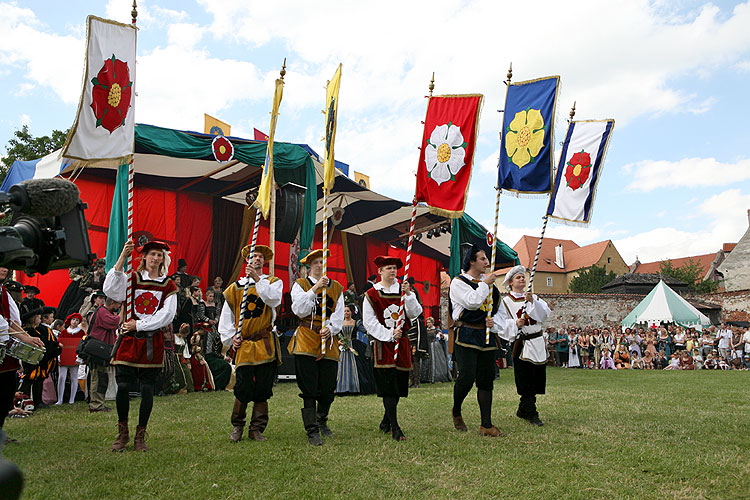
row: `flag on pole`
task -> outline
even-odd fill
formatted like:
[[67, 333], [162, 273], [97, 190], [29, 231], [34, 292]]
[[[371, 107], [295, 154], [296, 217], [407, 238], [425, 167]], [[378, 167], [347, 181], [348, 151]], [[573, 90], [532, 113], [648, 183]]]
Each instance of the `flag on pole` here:
[[415, 198], [428, 204], [432, 213], [451, 218], [457, 218], [463, 215], [470, 178], [483, 96], [479, 94], [435, 96], [429, 99], [418, 166]]
[[204, 133], [206, 134], [222, 136], [231, 136], [231, 127], [229, 124], [209, 115], [204, 113]]
[[92, 16], [87, 17], [87, 45], [83, 87], [75, 121], [69, 133], [62, 151], [62, 156], [87, 163], [105, 162], [117, 164], [129, 161], [133, 154], [134, 140], [135, 71], [136, 51], [136, 30], [134, 26]]
[[273, 144], [277, 119], [283, 91], [283, 80], [280, 78], [276, 80], [271, 114], [271, 118], [269, 130], [269, 137], [267, 145], [267, 152], [264, 164], [262, 176], [259, 189], [258, 196], [255, 202], [255, 206], [261, 211], [264, 218], [268, 218], [271, 202], [271, 192], [274, 183], [273, 164]]
[[325, 147], [324, 170], [324, 179], [323, 188], [330, 191], [333, 186], [335, 175], [334, 144], [335, 139], [338, 105], [338, 98], [340, 85], [342, 64], [339, 65], [333, 77], [327, 85], [326, 94], [326, 107], [325, 112], [326, 116], [325, 129]]
[[560, 163], [556, 173], [554, 188], [547, 212], [548, 217], [576, 225], [588, 225], [590, 221], [596, 189], [614, 124], [614, 119], [606, 120], [572, 121], [569, 126], [560, 157]]
[[526, 194], [534, 195], [550, 193], [552, 185], [552, 174], [554, 166], [553, 151], [554, 136], [553, 131], [555, 110], [559, 81], [559, 75], [510, 84], [507, 91], [501, 138], [498, 185], [501, 189], [521, 195]]

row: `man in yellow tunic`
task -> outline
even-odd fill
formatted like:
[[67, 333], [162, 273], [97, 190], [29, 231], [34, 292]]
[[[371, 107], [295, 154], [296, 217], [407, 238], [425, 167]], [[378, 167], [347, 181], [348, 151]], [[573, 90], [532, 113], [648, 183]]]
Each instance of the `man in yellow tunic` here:
[[[273, 251], [267, 246], [257, 244], [254, 255], [250, 255], [250, 245], [242, 248], [242, 257], [248, 262], [245, 270], [246, 276], [231, 284], [224, 292], [225, 301], [220, 317], [218, 328], [223, 343], [231, 347], [234, 354], [236, 381], [234, 389], [235, 400], [231, 416], [232, 430], [230, 440], [234, 442], [241, 440], [246, 420], [246, 411], [249, 403], [254, 402], [248, 435], [252, 440], [263, 441], [267, 439], [262, 434], [268, 424], [268, 400], [271, 396], [277, 367], [281, 359], [278, 340], [273, 331], [273, 326], [276, 316], [276, 309], [282, 302], [283, 282], [277, 278], [262, 273], [264, 264], [273, 258]], [[247, 299], [243, 310], [242, 306], [243, 290], [248, 284]], [[238, 337], [241, 310], [243, 315], [242, 332]]]
[[[319, 249], [307, 255], [301, 262], [309, 267], [309, 277], [298, 279], [291, 288], [292, 310], [300, 319], [300, 324], [288, 346], [289, 353], [294, 355], [296, 379], [303, 400], [302, 419], [310, 444], [317, 446], [324, 444], [320, 436], [330, 437], [334, 436], [327, 424], [330, 407], [333, 402], [337, 379], [339, 352], [336, 336], [341, 331], [344, 313], [343, 286], [336, 281], [323, 276], [323, 250]], [[322, 301], [325, 294], [326, 299], [327, 315], [326, 322], [322, 325]], [[321, 339], [325, 341], [325, 350], [323, 351]]]

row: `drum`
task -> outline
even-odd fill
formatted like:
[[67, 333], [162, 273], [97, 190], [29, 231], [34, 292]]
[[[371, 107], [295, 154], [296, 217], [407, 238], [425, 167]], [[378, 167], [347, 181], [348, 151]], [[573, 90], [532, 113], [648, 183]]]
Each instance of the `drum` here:
[[4, 362], [7, 350], [7, 344], [4, 342], [0, 342], [0, 365]]
[[9, 355], [19, 360], [32, 365], [38, 365], [42, 359], [45, 353], [45, 349], [31, 345], [14, 338], [12, 338], [7, 342], [6, 353]]

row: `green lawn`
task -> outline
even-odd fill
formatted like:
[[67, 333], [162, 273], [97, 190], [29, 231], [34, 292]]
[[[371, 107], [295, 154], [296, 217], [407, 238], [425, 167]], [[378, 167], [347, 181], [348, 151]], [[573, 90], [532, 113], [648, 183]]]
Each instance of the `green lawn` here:
[[[423, 385], [400, 404], [400, 421], [409, 441], [398, 443], [376, 430], [382, 416], [382, 403], [374, 396], [336, 398], [329, 423], [336, 435], [321, 447], [309, 447], [302, 426], [296, 384], [280, 382], [270, 403], [269, 441], [228, 443], [229, 417], [233, 396], [228, 392], [156, 398], [147, 441], [151, 451], [139, 455], [130, 449], [121, 455], [108, 451], [115, 436], [116, 414], [89, 414], [85, 403], [43, 410], [30, 419], [6, 421], [6, 431], [22, 443], [7, 445], [4, 455], [21, 466], [28, 480], [24, 498], [41, 499], [133, 498], [146, 499], [356, 498], [457, 499], [512, 498], [638, 498], [731, 499], [750, 498], [750, 374], [744, 372], [587, 371], [548, 368], [548, 394], [539, 398], [539, 409], [546, 426], [537, 429], [514, 416], [517, 400], [510, 370], [503, 371], [495, 386], [494, 423], [509, 436], [504, 438], [478, 437], [479, 414], [473, 391], [467, 399], [463, 414], [471, 432], [454, 432], [450, 415], [452, 384]], [[131, 416], [136, 419], [138, 401], [131, 402]]]

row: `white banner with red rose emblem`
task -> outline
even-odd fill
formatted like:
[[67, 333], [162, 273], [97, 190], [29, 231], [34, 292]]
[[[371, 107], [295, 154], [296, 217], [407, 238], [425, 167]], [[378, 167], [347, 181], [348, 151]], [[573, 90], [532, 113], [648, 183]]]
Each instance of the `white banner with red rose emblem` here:
[[614, 125], [614, 120], [572, 121], [569, 126], [555, 177], [555, 183], [547, 212], [548, 217], [572, 225], [588, 225], [591, 219], [597, 183], [600, 177], [609, 141]]
[[133, 26], [89, 15], [87, 19], [87, 45], [83, 87], [75, 122], [69, 133], [62, 153], [63, 157], [78, 160], [84, 164], [103, 163], [124, 164], [132, 158], [134, 143], [135, 62], [136, 58], [136, 30]]

